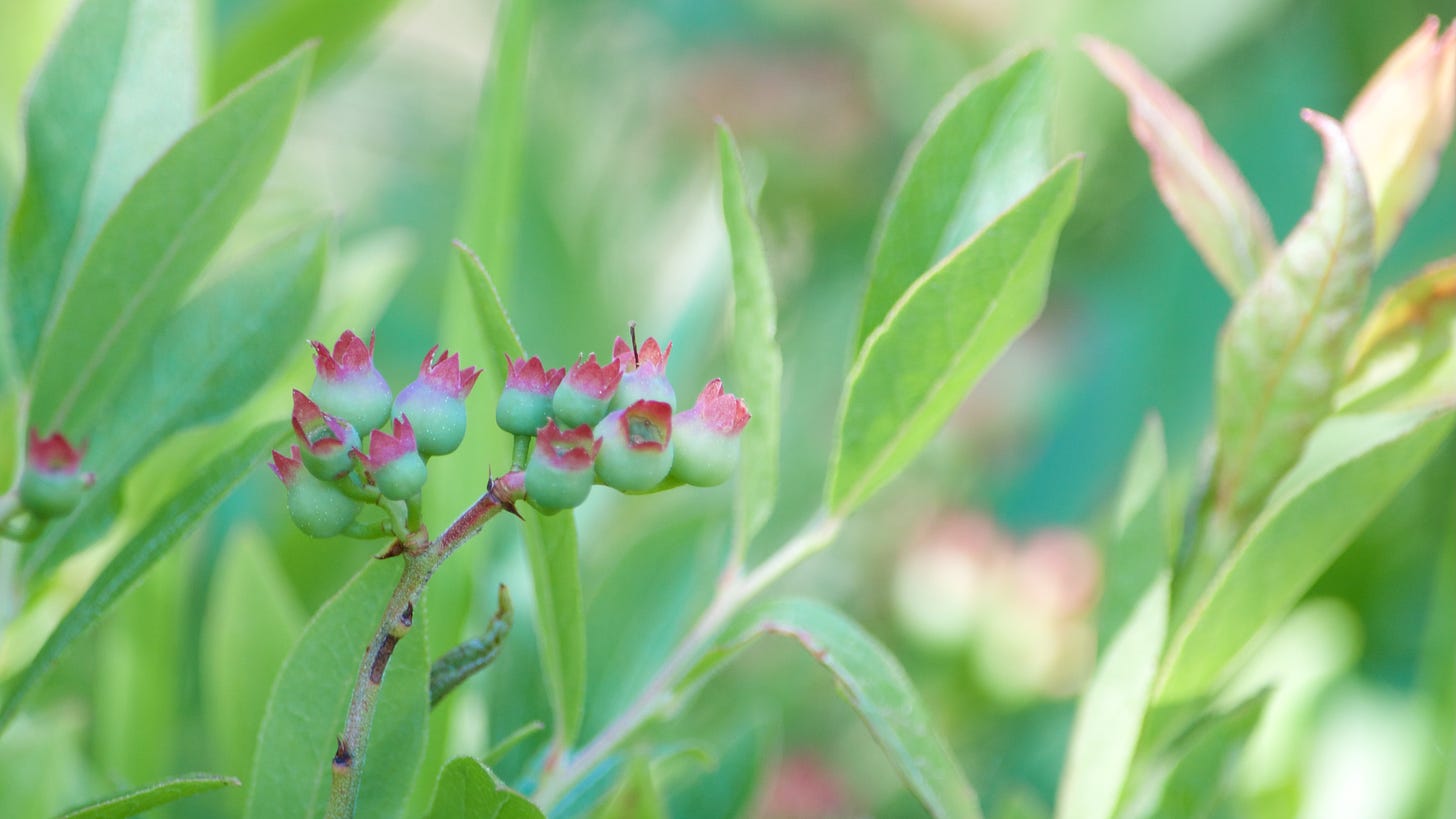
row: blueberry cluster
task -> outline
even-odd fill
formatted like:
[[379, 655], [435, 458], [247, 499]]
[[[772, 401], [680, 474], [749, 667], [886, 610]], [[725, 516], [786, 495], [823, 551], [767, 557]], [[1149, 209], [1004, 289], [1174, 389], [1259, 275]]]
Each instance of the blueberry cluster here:
[[[590, 354], [569, 368], [547, 370], [538, 357], [507, 359], [507, 377], [496, 407], [497, 424], [517, 438], [527, 501], [548, 513], [581, 505], [597, 482], [630, 493], [654, 491], [678, 485], [712, 486], [727, 481], [738, 461], [740, 435], [750, 416], [742, 400], [723, 391], [720, 378], [707, 383], [692, 407], [676, 414], [676, 397], [665, 371], [671, 348], [649, 337], [640, 348], [618, 337], [607, 364]], [[297, 441], [288, 455], [275, 451], [271, 467], [286, 486], [291, 518], [302, 531], [317, 538], [344, 534], [405, 537], [416, 529], [419, 495], [427, 479], [426, 460], [457, 450], [467, 429], [464, 402], [480, 374], [476, 368], [461, 368], [458, 355], [430, 349], [415, 380], [395, 395], [373, 364], [373, 336], [368, 342], [346, 330], [332, 349], [314, 341], [316, 378], [308, 393], [294, 390], [292, 422]], [[373, 526], [355, 523], [369, 504], [382, 505], [392, 518]]]
[[738, 460], [740, 434], [751, 416], [741, 398], [723, 392], [721, 378], [708, 382], [692, 408], [675, 414], [676, 395], [665, 372], [672, 345], [662, 346], [650, 337], [639, 348], [618, 337], [609, 363], [601, 364], [593, 353], [568, 368], [547, 370], [537, 357], [508, 360], [508, 377], [496, 409], [497, 424], [508, 433], [535, 437], [534, 450], [524, 471], [527, 499], [545, 512], [580, 506], [596, 482], [630, 493], [653, 491], [681, 484], [710, 486], [726, 482]]
[[373, 336], [367, 344], [351, 331], [345, 331], [332, 349], [314, 341], [316, 378], [308, 394], [294, 390], [292, 424], [298, 441], [287, 455], [274, 451], [272, 468], [287, 488], [289, 511], [296, 525], [308, 535], [327, 537], [343, 533], [354, 524], [365, 504], [381, 499], [414, 503], [426, 481], [426, 458], [452, 453], [463, 440], [467, 423], [464, 402], [480, 372], [475, 368], [461, 369], [458, 355], [432, 348], [422, 362], [418, 377], [396, 395], [373, 364]]

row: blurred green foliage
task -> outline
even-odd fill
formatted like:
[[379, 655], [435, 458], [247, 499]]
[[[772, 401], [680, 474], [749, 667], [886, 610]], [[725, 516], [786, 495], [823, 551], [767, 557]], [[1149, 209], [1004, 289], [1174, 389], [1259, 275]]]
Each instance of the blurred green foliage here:
[[[322, 37], [317, 71], [276, 167], [225, 256], [323, 213], [334, 215], [337, 237], [314, 334], [378, 327], [380, 368], [400, 384], [436, 340], [479, 364], [486, 356], [449, 240], [459, 235], [481, 246], [530, 351], [559, 362], [606, 346], [628, 321], [675, 342], [674, 380], [693, 385], [724, 369], [729, 260], [718, 209], [713, 118], [730, 122], [762, 187], [757, 210], [778, 292], [785, 407], [780, 504], [756, 544], [779, 543], [817, 504], [881, 200], [925, 114], [965, 72], [1030, 39], [1050, 44], [1057, 89], [1055, 156], [1085, 150], [1084, 196], [1060, 242], [1046, 314], [994, 369], [906, 480], [862, 514], [851, 534], [786, 584], [839, 604], [899, 655], [993, 817], [1052, 804], [1073, 708], [1060, 696], [1006, 697], [963, 657], [915, 642], [896, 618], [887, 579], [914, 523], [950, 507], [986, 510], [1018, 537], [1050, 524], [1097, 526], [1146, 411], [1157, 409], [1166, 425], [1171, 472], [1187, 475], [1208, 425], [1215, 339], [1230, 302], [1158, 201], [1116, 95], [1072, 46], [1074, 34], [1095, 33], [1126, 47], [1190, 101], [1263, 199], [1280, 237], [1306, 208], [1319, 160], [1298, 108], [1341, 113], [1365, 79], [1427, 13], [1456, 14], [1453, 3], [1295, 0], [1189, 4], [1142, 0], [890, 2], [886, 0], [534, 2], [518, 20], [498, 20], [495, 4], [460, 0], [375, 0], [366, 4], [272, 0], [199, 0], [205, 108], [242, 80], [310, 38]], [[368, 545], [308, 542], [289, 527], [272, 477], [257, 473], [59, 664], [0, 746], [0, 796], [11, 816], [35, 815], [210, 763], [230, 775], [251, 743], [214, 719], [216, 704], [256, 710], [284, 657], [273, 645], [233, 634], [242, 569], [280, 576], [273, 630], [283, 642], [358, 570]], [[622, 708], [706, 601], [720, 557], [682, 544], [729, 544], [720, 524], [732, 494], [634, 498], [630, 518], [613, 498], [581, 511], [587, 631], [586, 734]], [[1352, 663], [1328, 653], [1329, 667], [1393, 695], [1452, 724], [1451, 612], [1429, 611], [1434, 581], [1451, 601], [1456, 525], [1450, 513], [1456, 449], [1446, 446], [1315, 586], [1353, 616], [1321, 633], [1357, 644]], [[776, 758], [808, 759], [845, 813], [919, 816], [861, 725], [825, 689], [812, 661], [771, 645], [712, 681], [669, 732], [709, 739], [722, 761], [707, 775], [689, 755], [651, 775], [689, 784], [668, 807], [677, 812]], [[426, 809], [435, 771], [456, 752], [481, 754], [525, 721], [549, 715], [527, 600], [501, 660], [434, 714], [411, 815]], [[527, 558], [516, 538], [496, 531], [446, 566], [430, 589], [430, 652], [485, 628], [501, 581], [528, 598]], [[5, 0], [0, 9], [0, 215], [7, 222], [19, 199], [23, 89], [67, 11], [63, 0]], [[1435, 189], [1374, 277], [1377, 293], [1426, 260], [1449, 253], [1456, 216], [1456, 152], [1447, 151]], [[84, 555], [50, 580], [0, 642], [0, 679], [12, 678], [101, 564]], [[430, 509], [462, 508], [503, 458], [487, 432], [488, 398], [475, 397], [476, 436], [431, 481]], [[137, 489], [174, 486], [189, 446], [221, 433], [207, 429], [180, 436], [150, 456], [130, 483], [123, 525], [147, 519]], [[619, 577], [674, 577], [654, 590], [660, 619], [644, 623]], [[238, 793], [224, 789], [155, 814], [203, 817], [242, 807]], [[508, 752], [495, 770], [509, 780], [529, 772], [546, 731]], [[286, 392], [265, 393], [223, 432], [286, 413]], [[218, 641], [238, 639], [248, 672], [230, 685], [219, 681]], [[523, 70], [525, 94], [499, 99], [481, 79]], [[309, 374], [303, 345], [277, 382], [301, 387]], [[512, 26], [507, 48], [491, 54], [493, 26]], [[1325, 701], [1310, 695], [1304, 724]]]

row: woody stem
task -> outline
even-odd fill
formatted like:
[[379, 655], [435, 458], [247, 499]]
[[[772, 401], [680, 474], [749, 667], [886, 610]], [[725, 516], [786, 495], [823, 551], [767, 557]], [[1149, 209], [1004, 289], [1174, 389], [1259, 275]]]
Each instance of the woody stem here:
[[418, 552], [405, 552], [403, 573], [385, 608], [379, 627], [364, 654], [351, 696], [344, 729], [331, 760], [332, 783], [326, 814], [327, 819], [350, 819], [354, 816], [362, 771], [379, 694], [390, 659], [399, 641], [407, 635], [413, 623], [414, 608], [434, 572], [460, 545], [480, 531], [489, 520], [502, 510], [514, 511], [514, 504], [524, 497], [523, 476], [518, 472], [511, 472], [492, 482], [485, 494], [463, 513], [445, 533]]

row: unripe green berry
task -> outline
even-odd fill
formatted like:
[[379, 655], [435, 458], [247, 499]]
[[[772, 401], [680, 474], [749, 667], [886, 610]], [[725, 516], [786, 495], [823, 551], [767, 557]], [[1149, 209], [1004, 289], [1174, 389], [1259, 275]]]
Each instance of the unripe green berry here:
[[515, 435], [533, 436], [550, 418], [553, 396], [565, 375], [565, 369], [547, 370], [536, 356], [514, 360], [507, 356], [508, 374], [496, 410], [496, 421], [502, 429]]
[[501, 429], [514, 435], [535, 435], [538, 429], [543, 426], [550, 417], [552, 406], [552, 396], [523, 391], [507, 389], [502, 392], [496, 408], [496, 420]]
[[693, 407], [673, 417], [674, 458], [671, 471], [672, 476], [683, 483], [698, 486], [713, 486], [725, 482], [731, 475], [739, 459], [741, 433], [751, 417], [744, 402], [734, 395], [723, 392], [721, 379], [714, 379], [708, 383], [698, 397]]
[[405, 500], [414, 496], [420, 492], [427, 480], [427, 467], [418, 453], [407, 453], [391, 461], [372, 473], [376, 484], [383, 496], [395, 500]]
[[412, 384], [404, 389], [396, 399], [393, 412], [395, 416], [408, 415], [414, 429], [419, 452], [424, 455], [433, 456], [445, 455], [455, 451], [461, 444], [466, 433], [467, 417], [463, 402], [413, 389], [416, 385]]
[[29, 430], [24, 464], [18, 488], [18, 498], [22, 507], [36, 518], [43, 519], [63, 516], [74, 510], [79, 503], [82, 494], [94, 481], [94, 474], [80, 472], [79, 468], [84, 455], [85, 446], [75, 447], [59, 431], [43, 439], [35, 428]]
[[601, 448], [595, 463], [596, 473], [603, 483], [625, 492], [644, 492], [657, 487], [667, 476], [672, 465], [673, 451], [671, 436], [671, 408], [664, 402], [640, 401], [624, 409], [610, 413], [596, 428], [596, 436], [601, 439]]
[[360, 502], [349, 497], [332, 485], [323, 482], [306, 472], [300, 472], [296, 480], [288, 489], [288, 507], [290, 515], [296, 526], [306, 534], [318, 538], [326, 538], [340, 534], [356, 519], [363, 506]]
[[435, 456], [448, 454], [456, 450], [464, 439], [467, 421], [464, 402], [481, 372], [472, 366], [461, 370], [458, 355], [443, 351], [435, 359], [435, 346], [426, 355], [421, 365], [418, 378], [403, 389], [396, 398], [392, 412], [393, 417], [407, 416], [411, 421], [416, 438], [417, 449], [424, 456]]
[[44, 473], [28, 469], [22, 475], [19, 488], [19, 497], [22, 507], [38, 518], [55, 518], [69, 514], [78, 505], [87, 485], [83, 475]]
[[725, 482], [730, 478], [739, 461], [740, 445], [738, 437], [724, 438], [699, 431], [686, 429], [680, 424], [675, 424], [673, 438], [674, 456], [670, 474], [685, 484], [702, 487], [716, 486]]
[[552, 419], [539, 430], [536, 446], [525, 471], [524, 482], [527, 498], [545, 512], [577, 507], [586, 500], [594, 483], [593, 464], [602, 444], [594, 440], [592, 429], [584, 424], [571, 429], [561, 430]]

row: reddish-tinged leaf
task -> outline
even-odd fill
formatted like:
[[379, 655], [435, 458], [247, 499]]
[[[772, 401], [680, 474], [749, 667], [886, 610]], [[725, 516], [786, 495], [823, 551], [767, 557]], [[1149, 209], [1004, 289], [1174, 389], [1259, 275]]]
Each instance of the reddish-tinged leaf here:
[[1120, 89], [1128, 99], [1130, 128], [1149, 155], [1153, 180], [1165, 204], [1215, 276], [1236, 297], [1255, 282], [1273, 255], [1276, 245], [1267, 213], [1237, 168], [1210, 135], [1198, 114], [1126, 52], [1100, 39], [1084, 38], [1082, 47], [1106, 78]]
[[1222, 332], [1216, 362], [1216, 416], [1219, 451], [1214, 483], [1216, 507], [1234, 525], [1250, 519], [1276, 482], [1298, 458], [1310, 431], [1330, 412], [1346, 354], [1362, 308], [1373, 264], [1372, 217], [1365, 184], [1352, 146], [1338, 123], [1325, 115], [1306, 110], [1302, 116], [1322, 137], [1326, 157], [1312, 208], [1286, 240], [1277, 259], [1236, 306]]
[[1417, 31], [1391, 55], [1354, 100], [1343, 122], [1368, 181], [1375, 212], [1375, 244], [1377, 257], [1383, 256], [1397, 237], [1406, 220], [1426, 196], [1437, 175], [1440, 157], [1449, 143], [1456, 118], [1456, 24], [1440, 35], [1440, 20], [1432, 14]]

